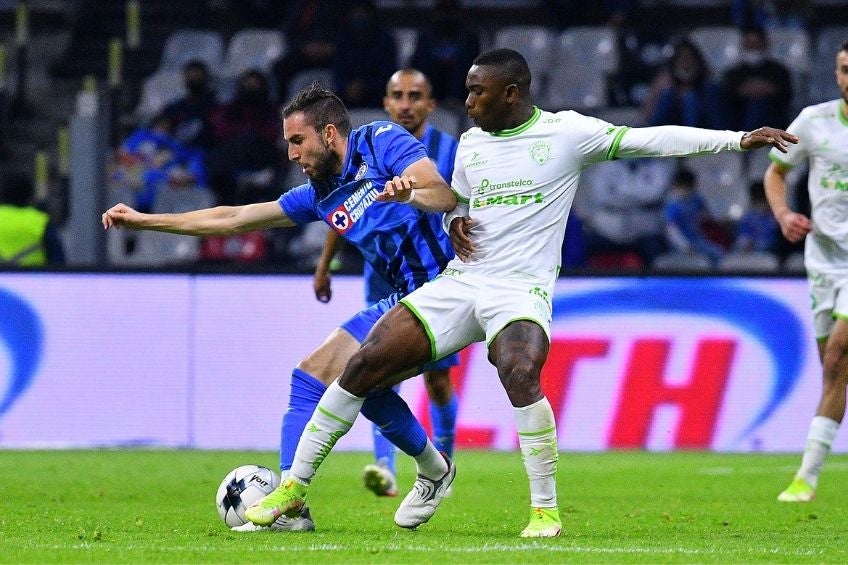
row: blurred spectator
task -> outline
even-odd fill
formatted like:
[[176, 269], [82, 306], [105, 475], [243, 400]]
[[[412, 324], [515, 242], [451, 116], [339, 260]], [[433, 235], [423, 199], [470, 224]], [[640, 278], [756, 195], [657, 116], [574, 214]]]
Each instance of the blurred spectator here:
[[749, 208], [740, 220], [733, 248], [736, 251], [776, 252], [781, 238], [780, 228], [773, 215], [766, 199], [763, 183], [760, 181], [751, 183], [749, 187], [750, 201]]
[[185, 96], [167, 105], [162, 113], [172, 124], [174, 137], [185, 146], [199, 148], [207, 151], [212, 148], [213, 140], [211, 121], [211, 115], [217, 104], [215, 92], [212, 88], [208, 68], [204, 62], [197, 60], [192, 60], [183, 66], [183, 80], [186, 92]]
[[341, 0], [294, 0], [285, 21], [289, 24], [283, 29], [288, 47], [287, 53], [273, 64], [272, 72], [280, 98], [288, 97], [289, 84], [292, 78], [301, 71], [319, 68], [332, 69], [337, 49], [337, 36], [340, 25], [340, 19], [345, 3]]
[[185, 187], [206, 189], [206, 172], [201, 151], [182, 145], [173, 135], [173, 126], [168, 118], [161, 114], [154, 118], [150, 125], [143, 125], [132, 132], [116, 151], [109, 166], [109, 183], [112, 190], [132, 199], [136, 208], [140, 210], [151, 211], [162, 189], [166, 187]]
[[337, 52], [333, 69], [336, 90], [345, 104], [350, 108], [365, 107], [381, 107], [386, 83], [397, 67], [397, 47], [393, 35], [380, 25], [377, 9], [370, 0], [355, 0], [349, 7], [342, 26], [342, 35], [345, 39], [344, 48]]
[[752, 130], [769, 123], [781, 127], [788, 125], [792, 90], [790, 74], [786, 66], [770, 57], [768, 38], [762, 27], [752, 26], [742, 30], [741, 43], [741, 61], [726, 71], [723, 82], [727, 98], [728, 116], [728, 128], [736, 130]]
[[697, 46], [688, 40], [681, 40], [675, 46], [666, 68], [655, 77], [652, 87], [653, 94], [644, 107], [647, 125], [680, 125], [713, 129], [722, 129], [725, 123], [721, 87], [710, 78], [710, 70], [703, 55]]
[[767, 29], [786, 27], [808, 30], [814, 18], [815, 11], [812, 0], [732, 0], [732, 21], [735, 26], [743, 29], [752, 26], [757, 26]]
[[675, 165], [673, 161], [660, 159], [627, 159], [603, 163], [587, 174], [586, 207], [581, 212], [584, 222], [584, 240], [590, 265], [593, 258], [601, 255], [631, 253], [637, 254], [644, 265], [649, 265], [655, 257], [666, 250], [665, 225], [663, 210], [666, 190], [670, 183]]
[[410, 66], [419, 69], [432, 80], [434, 98], [444, 105], [462, 105], [467, 95], [465, 87], [466, 75], [474, 59], [480, 52], [480, 35], [478, 30], [471, 26], [462, 11], [460, 0], [438, 0], [436, 7], [432, 11], [432, 19], [421, 31]]
[[674, 176], [665, 206], [666, 235], [669, 246], [676, 251], [686, 253], [698, 253], [708, 257], [715, 265], [724, 254], [724, 249], [708, 238], [704, 229], [704, 224], [711, 220], [703, 198], [697, 193], [694, 173], [687, 169], [679, 169]]
[[0, 265], [28, 267], [63, 264], [65, 260], [62, 244], [57, 230], [47, 213], [34, 206], [34, 186], [32, 180], [26, 175], [8, 173], [0, 181]]
[[583, 0], [545, 0], [544, 4], [548, 10], [555, 18], [557, 27], [561, 29], [572, 26], [585, 25], [617, 25], [622, 18], [627, 18], [638, 9], [639, 0], [604, 0], [600, 2], [587, 2]]
[[267, 193], [275, 184], [280, 155], [277, 144], [281, 134], [281, 122], [276, 103], [271, 98], [269, 81], [262, 72], [251, 68], [239, 77], [236, 94], [231, 101], [216, 108], [212, 117], [213, 132], [215, 145], [209, 157], [211, 186], [221, 205], [243, 204], [265, 199]]

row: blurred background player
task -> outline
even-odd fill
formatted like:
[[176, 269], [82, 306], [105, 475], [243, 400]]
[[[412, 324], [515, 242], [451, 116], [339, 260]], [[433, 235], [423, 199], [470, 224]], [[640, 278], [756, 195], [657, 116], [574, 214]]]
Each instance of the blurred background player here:
[[[408, 68], [396, 71], [389, 79], [383, 101], [384, 108], [392, 121], [401, 125], [425, 146], [428, 155], [446, 181], [450, 184], [458, 141], [448, 134], [438, 130], [428, 123], [428, 117], [437, 107], [428, 78], [419, 70]], [[449, 377], [449, 368], [459, 363], [457, 353], [429, 365], [423, 375], [430, 403], [429, 414], [432, 426], [433, 441], [437, 449], [453, 457], [458, 402]], [[397, 494], [395, 455], [395, 446], [382, 435], [378, 426], [373, 426], [375, 464], [366, 465], [363, 474], [364, 485], [378, 496], [393, 496]], [[317, 300], [328, 303], [331, 298], [330, 264], [343, 240], [332, 230], [327, 233], [327, 239], [314, 275], [314, 286]], [[364, 268], [366, 304], [370, 306], [398, 291], [366, 262]]]
[[[848, 206], [848, 87], [848, 42], [844, 42], [837, 53], [835, 75], [841, 98], [804, 108], [787, 129], [798, 137], [800, 142], [784, 155], [771, 151], [770, 156], [773, 162], [765, 172], [764, 183], [768, 202], [784, 236], [795, 243], [806, 236], [805, 265], [811, 289], [814, 328], [823, 369], [823, 387], [820, 401], [810, 425], [801, 464], [792, 482], [777, 498], [783, 502], [809, 502], [815, 497], [818, 478], [845, 413], [848, 372], [848, 241], [845, 225], [845, 211]], [[812, 209], [812, 219], [791, 209], [788, 204], [786, 179], [789, 169], [809, 160], [808, 190]]]

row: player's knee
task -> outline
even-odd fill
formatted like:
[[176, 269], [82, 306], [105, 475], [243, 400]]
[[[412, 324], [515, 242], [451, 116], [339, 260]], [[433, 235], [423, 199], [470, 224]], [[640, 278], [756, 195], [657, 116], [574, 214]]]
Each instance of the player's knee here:
[[363, 347], [351, 357], [340, 379], [341, 386], [356, 396], [363, 396], [378, 386], [387, 377], [384, 365], [378, 356], [367, 347]]
[[534, 392], [540, 390], [540, 371], [541, 367], [528, 356], [519, 354], [510, 354], [502, 357], [497, 365], [500, 378], [504, 386], [508, 393], [519, 390], [523, 391]]

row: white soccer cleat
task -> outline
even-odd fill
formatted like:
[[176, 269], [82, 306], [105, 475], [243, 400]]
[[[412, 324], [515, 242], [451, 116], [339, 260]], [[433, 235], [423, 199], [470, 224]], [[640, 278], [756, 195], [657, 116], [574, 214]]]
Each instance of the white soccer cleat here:
[[263, 526], [249, 522], [242, 525], [231, 528], [232, 531], [239, 532], [273, 531], [296, 532], [311, 532], [315, 530], [315, 526], [308, 507], [304, 508], [300, 516], [293, 518], [282, 516], [269, 526]]
[[416, 479], [412, 489], [405, 497], [395, 514], [395, 522], [398, 526], [406, 528], [415, 528], [426, 522], [431, 518], [450, 487], [456, 475], [456, 465], [443, 454], [448, 466], [448, 470], [443, 477], [437, 480], [430, 479], [419, 474]]
[[371, 491], [377, 496], [383, 496], [392, 497], [397, 496], [398, 492], [395, 476], [390, 470], [382, 466], [373, 464], [365, 465], [362, 477], [365, 488]]

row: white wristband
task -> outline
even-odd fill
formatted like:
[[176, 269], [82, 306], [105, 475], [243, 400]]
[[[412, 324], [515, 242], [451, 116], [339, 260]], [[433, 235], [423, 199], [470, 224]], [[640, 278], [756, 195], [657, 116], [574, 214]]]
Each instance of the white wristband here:
[[399, 203], [408, 204], [412, 203], [415, 197], [415, 191], [413, 187], [410, 192], [408, 199], [404, 200], [400, 200], [398, 201]]

